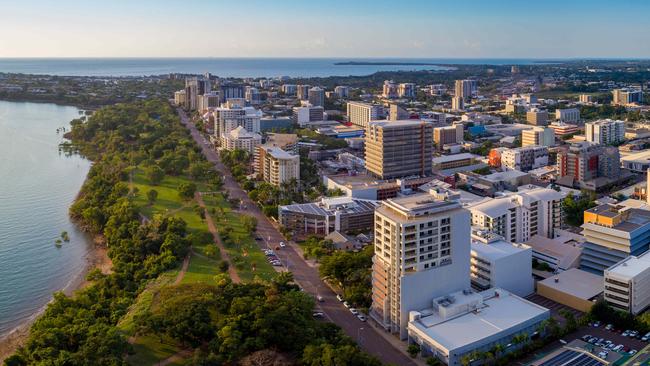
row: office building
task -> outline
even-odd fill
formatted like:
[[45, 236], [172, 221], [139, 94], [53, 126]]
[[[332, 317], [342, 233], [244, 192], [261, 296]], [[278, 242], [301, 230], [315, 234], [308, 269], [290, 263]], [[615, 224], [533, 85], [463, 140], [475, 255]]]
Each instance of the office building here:
[[522, 147], [531, 146], [540, 146], [551, 147], [555, 145], [555, 137], [554, 130], [550, 128], [546, 127], [534, 127], [533, 129], [527, 130], [523, 130], [521, 135], [522, 143]]
[[334, 93], [340, 98], [348, 98], [349, 96], [349, 92], [350, 88], [347, 86], [336, 86], [334, 89]]
[[580, 110], [576, 108], [568, 108], [566, 109], [556, 109], [555, 114], [556, 120], [562, 123], [576, 123], [580, 121]]
[[374, 209], [379, 206], [380, 202], [371, 200], [354, 199], [350, 197], [337, 197], [335, 198], [322, 198], [320, 202], [311, 203], [286, 205], [278, 207], [278, 220], [282, 227], [289, 230], [295, 235], [303, 236], [312, 235], [325, 236], [335, 231], [343, 233], [350, 231], [357, 231], [370, 232], [374, 226]]
[[572, 144], [569, 148], [558, 151], [557, 158], [557, 164], [558, 184], [570, 187], [576, 187], [595, 190], [617, 181], [621, 178], [620, 157], [619, 151], [614, 147], [584, 142]]
[[300, 156], [289, 153], [277, 147], [269, 146], [257, 146], [257, 160], [255, 168], [255, 173], [259, 175], [264, 181], [276, 186], [280, 186], [284, 183], [288, 183], [293, 180], [300, 182]]
[[525, 242], [535, 235], [551, 238], [556, 237], [556, 230], [561, 228], [562, 216], [562, 201], [565, 195], [552, 189], [542, 188], [533, 188], [513, 193], [509, 193], [490, 199], [469, 207], [472, 218], [472, 225], [492, 232], [504, 237], [507, 241], [520, 243]]
[[221, 138], [221, 148], [228, 150], [244, 150], [253, 155], [257, 146], [261, 144], [262, 137], [257, 133], [248, 132], [243, 126], [238, 126], [238, 127], [229, 132], [222, 135]]
[[367, 128], [365, 140], [365, 150], [366, 168], [369, 173], [382, 179], [397, 178], [417, 175], [422, 176], [430, 176], [432, 169], [432, 149], [433, 129], [431, 124], [420, 120], [404, 120], [400, 121], [380, 122], [371, 122]]
[[384, 114], [384, 108], [380, 105], [361, 102], [353, 102], [347, 102], [347, 111], [348, 121], [352, 124], [360, 127], [367, 128], [370, 121], [374, 121], [382, 118]]
[[397, 93], [397, 87], [393, 81], [391, 80], [386, 80], [383, 85], [382, 96], [389, 99], [397, 98], [398, 94]]
[[528, 123], [537, 126], [544, 126], [548, 125], [548, 111], [544, 110], [540, 110], [535, 108], [536, 109], [532, 109], [526, 113], [526, 119]]
[[401, 98], [407, 98], [412, 99], [416, 97], [416, 87], [414, 83], [400, 83], [398, 86], [398, 97]]
[[582, 235], [586, 238], [581, 259], [581, 268], [590, 271], [602, 274], [604, 270], [610, 267], [631, 255], [637, 256], [648, 250], [650, 241], [650, 211], [636, 208], [630, 208], [620, 205], [604, 204], [584, 211], [584, 221]]
[[455, 80], [455, 92], [454, 96], [462, 98], [463, 100], [467, 100], [477, 95], [478, 89], [477, 85], [478, 85], [476, 80]]
[[463, 131], [463, 125], [459, 123], [454, 125], [443, 127], [435, 127], [433, 130], [433, 140], [436, 145], [436, 150], [442, 151], [444, 146], [450, 144], [461, 144], [464, 138]]
[[211, 83], [209, 79], [205, 79], [201, 77], [193, 77], [185, 79], [185, 109], [192, 111], [197, 109], [197, 100], [199, 95], [202, 95], [211, 91]]
[[199, 113], [203, 113], [208, 110], [214, 108], [219, 107], [220, 103], [220, 97], [218, 92], [209, 92], [202, 95], [197, 96], [197, 109]]
[[463, 111], [464, 109], [464, 101], [462, 97], [458, 97], [454, 96], [453, 98], [452, 96], [452, 110], [457, 111]]
[[283, 84], [281, 88], [282, 93], [286, 94], [287, 95], [296, 95], [297, 91], [297, 86], [293, 84]]
[[613, 97], [612, 104], [625, 106], [643, 104], [643, 91], [639, 89], [627, 88], [622, 89], [616, 89], [612, 91]]
[[214, 108], [212, 114], [214, 118], [214, 133], [216, 137], [220, 139], [222, 136], [227, 134], [239, 126], [243, 127], [248, 131], [254, 133], [260, 133], [260, 120], [262, 116], [262, 112], [252, 107], [246, 107], [244, 99], [232, 99], [224, 103], [222, 103], [220, 107]]
[[244, 85], [233, 83], [221, 83], [218, 88], [221, 103], [225, 103], [231, 99], [245, 99], [245, 90]]
[[560, 137], [573, 134], [578, 133], [580, 130], [578, 126], [574, 124], [570, 124], [559, 122], [553, 122], [555, 123], [551, 123], [548, 127], [552, 129], [557, 137]]
[[325, 90], [319, 87], [313, 87], [308, 90], [308, 100], [311, 105], [316, 106], [324, 106], [325, 102]]
[[407, 328], [410, 312], [429, 307], [433, 298], [469, 288], [470, 222], [469, 212], [461, 207], [459, 202], [436, 200], [428, 194], [417, 194], [399, 198], [389, 199], [383, 202], [375, 211], [375, 233], [374, 238], [375, 254], [373, 259], [372, 282], [372, 303], [370, 314], [378, 323], [393, 333], [398, 333], [401, 339], [407, 338]]
[[311, 88], [310, 85], [297, 85], [296, 90], [297, 99], [307, 101], [309, 96], [309, 89]]
[[549, 152], [547, 146], [541, 146], [531, 145], [529, 146], [502, 150], [500, 156], [501, 167], [507, 167], [507, 168], [524, 172], [527, 172], [531, 170], [547, 166], [549, 159]]
[[471, 236], [471, 248], [470, 275], [472, 287], [479, 292], [492, 288], [501, 288], [522, 297], [529, 295], [534, 292], [534, 283], [532, 273], [532, 249], [526, 245], [507, 242], [500, 236], [489, 231], [473, 228]]
[[245, 91], [245, 100], [252, 105], [257, 105], [261, 103], [261, 95], [258, 89], [257, 88], [248, 86]]
[[586, 141], [599, 144], [615, 144], [623, 142], [625, 139], [625, 122], [618, 120], [605, 119], [592, 122], [585, 123], [585, 135]]
[[610, 306], [620, 310], [626, 311], [634, 315], [639, 314], [647, 309], [650, 305], [650, 251], [638, 256], [630, 256], [608, 268], [604, 272], [604, 298]]
[[301, 127], [309, 126], [311, 124], [321, 122], [324, 120], [324, 108], [321, 106], [313, 106], [309, 103], [305, 103], [299, 107], [294, 107], [292, 110], [292, 116], [293, 122]]
[[[419, 345], [423, 357], [434, 357], [448, 365], [473, 365], [475, 355], [492, 351], [494, 346], [498, 344], [503, 346], [502, 355], [518, 349], [523, 345], [514, 339], [523, 335], [530, 339], [536, 335], [541, 324], [551, 318], [550, 310], [515, 295], [503, 289], [496, 288], [477, 293], [470, 291], [461, 291], [438, 297], [430, 298], [426, 306], [411, 312], [408, 325], [408, 343]], [[482, 360], [476, 360], [477, 364], [482, 364]]]
[[395, 103], [391, 103], [389, 108], [388, 119], [388, 120], [393, 121], [409, 119], [410, 115], [409, 112], [397, 104]]

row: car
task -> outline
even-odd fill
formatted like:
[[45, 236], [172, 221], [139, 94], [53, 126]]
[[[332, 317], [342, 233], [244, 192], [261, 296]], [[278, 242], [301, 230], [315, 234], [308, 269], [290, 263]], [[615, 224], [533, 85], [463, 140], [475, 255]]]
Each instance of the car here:
[[614, 343], [609, 343], [611, 344], [607, 345], [607, 349], [611, 349], [610, 350], [614, 348], [615, 346], [616, 348], [616, 344]]
[[585, 341], [586, 343], [591, 337], [591, 335], [587, 334], [585, 336], [584, 334], [581, 338], [581, 340]]
[[346, 301], [344, 301], [343, 304], [346, 308], [350, 308], [350, 304]]
[[599, 321], [597, 321], [593, 323], [592, 326], [595, 327], [599, 327], [601, 324], [601, 322]]
[[281, 248], [287, 247], [286, 246], [285, 242], [281, 241], [279, 244]]
[[280, 262], [272, 262], [271, 264], [273, 265], [271, 266], [280, 267], [282, 266], [282, 263]]
[[568, 342], [564, 341], [566, 340], [560, 339], [559, 342], [564, 345], [568, 344]]
[[600, 358], [605, 359], [607, 358], [608, 354], [608, 352], [606, 351], [601, 351], [598, 355]]
[[594, 337], [590, 337], [587, 341], [588, 343], [592, 344], [596, 342], [597, 340], [598, 339]]
[[258, 236], [256, 236], [255, 239], [257, 241], [261, 241], [264, 239], [262, 237]]
[[621, 344], [618, 345], [612, 349], [613, 351], [618, 352], [623, 349], [624, 346]]
[[650, 332], [646, 333], [641, 339], [642, 341], [646, 341], [650, 340]]
[[607, 324], [605, 328], [607, 330], [611, 330], [613, 329], [613, 325], [611, 324]]
[[635, 330], [633, 330], [632, 332], [631, 330], [630, 337], [637, 337], [639, 334], [639, 332]]
[[627, 337], [630, 333], [630, 331], [629, 330], [626, 330], [621, 334], [623, 337]]
[[349, 308], [349, 311], [354, 315], [358, 315], [359, 313], [357, 309], [353, 308]]
[[637, 353], [638, 351], [635, 349], [631, 349], [628, 353], [631, 355], [633, 355]]
[[368, 319], [367, 318], [366, 316], [362, 314], [358, 314], [357, 317], [360, 321], [364, 322]]
[[336, 297], [339, 302], [343, 302], [344, 301], [343, 297], [339, 294], [337, 294]]
[[324, 313], [319, 311], [317, 312], [315, 312], [311, 315], [315, 318], [322, 318], [324, 317]]
[[316, 298], [318, 302], [324, 302], [324, 298], [322, 296], [318, 295], [317, 296]]

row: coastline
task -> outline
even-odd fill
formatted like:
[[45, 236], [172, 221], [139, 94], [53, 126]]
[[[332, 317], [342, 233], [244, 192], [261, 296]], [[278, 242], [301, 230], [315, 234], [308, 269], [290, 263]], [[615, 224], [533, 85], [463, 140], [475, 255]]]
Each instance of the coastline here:
[[[106, 247], [97, 244], [97, 241], [88, 236], [89, 250], [85, 257], [85, 266], [79, 273], [75, 275], [65, 287], [61, 289], [67, 296], [73, 295], [77, 290], [85, 288], [89, 283], [86, 279], [86, 275], [93, 269], [98, 268], [104, 273], [110, 273], [112, 265], [110, 258], [108, 258]], [[49, 304], [49, 302], [21, 324], [16, 327], [7, 334], [0, 335], [0, 363], [13, 354], [27, 340], [31, 326], [43, 313]]]

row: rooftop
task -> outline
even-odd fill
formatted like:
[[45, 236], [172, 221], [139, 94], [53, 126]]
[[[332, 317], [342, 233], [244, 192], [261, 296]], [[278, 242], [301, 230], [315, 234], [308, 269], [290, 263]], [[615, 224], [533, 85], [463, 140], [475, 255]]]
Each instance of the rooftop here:
[[433, 164], [435, 165], [443, 163], [467, 159], [474, 159], [481, 158], [481, 156], [469, 153], [458, 153], [460, 154], [444, 155], [438, 157], [434, 157], [432, 160]]
[[338, 212], [346, 214], [355, 214], [373, 212], [378, 205], [379, 207], [379, 202], [370, 200], [355, 199], [348, 197], [338, 197], [336, 198], [323, 199], [319, 202], [287, 205], [278, 207], [282, 211], [286, 211], [325, 216], [332, 215]]
[[386, 128], [397, 128], [411, 126], [417, 126], [428, 123], [424, 121], [417, 119], [410, 119], [406, 120], [386, 121], [384, 120], [372, 121], [369, 123], [370, 127], [375, 126]]
[[[611, 227], [612, 229], [627, 232], [632, 232], [643, 227], [650, 225], [650, 211], [642, 209], [632, 208], [622, 205], [602, 204], [604, 205], [597, 206], [585, 211], [585, 213], [591, 213], [596, 215], [614, 219], [615, 217], [621, 216], [620, 222], [614, 221], [615, 225]], [[582, 227], [592, 229], [597, 226], [605, 226], [601, 224], [589, 221], [588, 223], [586, 220]], [[585, 214], [585, 219], [587, 218]]]
[[521, 177], [528, 175], [528, 173], [526, 173], [516, 170], [509, 170], [502, 172], [498, 172], [483, 176], [482, 179], [493, 182], [515, 179]]
[[300, 156], [291, 154], [285, 151], [280, 148], [272, 146], [263, 146], [267, 153], [273, 157], [277, 159], [299, 159], [299, 157]]
[[581, 255], [582, 251], [582, 243], [578, 242], [572, 238], [562, 236], [552, 239], [538, 235], [533, 235], [525, 244], [531, 247], [536, 252], [546, 256], [556, 258], [558, 261], [558, 267], [562, 269], [567, 269], [577, 262]]
[[[537, 318], [549, 317], [549, 310], [501, 289], [490, 289], [479, 293], [467, 294], [460, 292], [449, 295], [456, 303], [464, 305], [470, 303], [461, 314], [445, 318], [435, 309], [426, 309], [419, 312], [411, 312], [411, 316], [419, 314], [419, 319], [410, 321], [408, 326], [409, 331], [413, 331], [437, 344], [448, 351], [472, 344], [505, 331], [522, 323]], [[479, 304], [471, 304], [476, 300]]]
[[614, 274], [620, 277], [629, 278], [635, 277], [637, 275], [650, 268], [650, 251], [649, 251], [639, 256], [630, 256], [612, 266], [605, 270], [605, 274]]
[[578, 298], [586, 300], [590, 300], [597, 296], [603, 292], [603, 277], [590, 272], [585, 271], [575, 268], [570, 269], [556, 274], [540, 282], [541, 284], [554, 289], [560, 292], [566, 293]]
[[408, 216], [418, 216], [432, 214], [453, 209], [460, 208], [460, 203], [454, 201], [436, 200], [432, 195], [425, 193], [388, 199], [384, 201], [382, 206], [376, 209], [385, 213], [389, 209], [397, 211]]
[[472, 239], [471, 244], [471, 251], [482, 258], [486, 258], [492, 261], [507, 257], [511, 255], [520, 253], [531, 248], [522, 244], [506, 242], [505, 240], [498, 240], [487, 243]]

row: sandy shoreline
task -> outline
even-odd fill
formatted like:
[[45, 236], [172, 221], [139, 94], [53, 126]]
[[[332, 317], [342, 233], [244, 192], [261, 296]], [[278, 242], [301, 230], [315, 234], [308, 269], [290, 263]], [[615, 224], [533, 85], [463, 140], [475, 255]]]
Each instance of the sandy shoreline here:
[[[86, 264], [83, 270], [73, 277], [66, 287], [61, 290], [69, 296], [79, 289], [84, 288], [88, 283], [85, 279], [87, 273], [94, 268], [98, 268], [104, 273], [110, 273], [112, 264], [107, 255], [107, 249], [104, 247], [93, 243], [85, 257]], [[26, 340], [29, 334], [29, 330], [32, 324], [44, 311], [44, 307], [33, 315], [19, 326], [13, 329], [10, 333], [0, 336], [0, 364], [6, 358], [14, 353]]]

